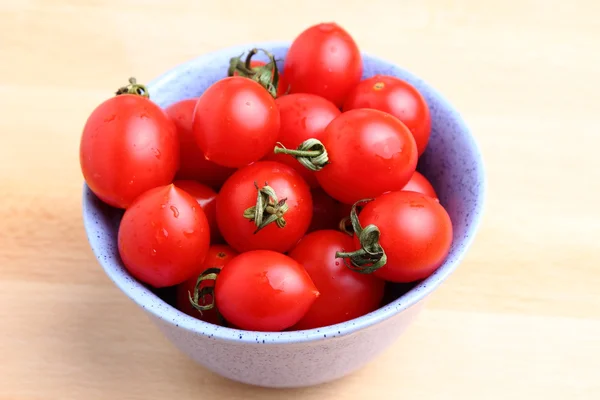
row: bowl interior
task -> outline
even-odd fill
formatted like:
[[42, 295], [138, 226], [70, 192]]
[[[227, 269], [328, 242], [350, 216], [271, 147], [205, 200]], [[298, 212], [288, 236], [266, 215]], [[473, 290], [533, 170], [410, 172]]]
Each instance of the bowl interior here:
[[[480, 153], [472, 135], [457, 111], [434, 89], [414, 75], [384, 60], [364, 54], [364, 78], [378, 74], [393, 75], [412, 83], [423, 95], [431, 108], [432, 130], [428, 148], [420, 159], [418, 168], [431, 182], [453, 222], [454, 238], [450, 253], [445, 262], [433, 275], [418, 283], [407, 285], [391, 285], [384, 305], [376, 311], [355, 320], [319, 329], [299, 332], [267, 333], [256, 333], [267, 342], [296, 342], [323, 338], [323, 333], [330, 337], [346, 334], [390, 317], [419, 301], [439, 285], [456, 267], [471, 244], [478, 227], [485, 195], [485, 177]], [[102, 267], [117, 286], [139, 305], [159, 318], [198, 333], [229, 340], [248, 340], [254, 342], [254, 338], [241, 339], [237, 330], [215, 326], [186, 315], [173, 307], [168, 303], [169, 290], [154, 292], [130, 276], [124, 268], [119, 258], [116, 240], [119, 222], [123, 212], [103, 203], [84, 185], [83, 204], [84, 223], [90, 244]], [[258, 43], [229, 48], [205, 55], [176, 67], [150, 83], [148, 87], [152, 100], [163, 108], [180, 100], [199, 96], [212, 83], [226, 76], [229, 59], [253, 47], [266, 48], [280, 60], [284, 60], [289, 43]]]

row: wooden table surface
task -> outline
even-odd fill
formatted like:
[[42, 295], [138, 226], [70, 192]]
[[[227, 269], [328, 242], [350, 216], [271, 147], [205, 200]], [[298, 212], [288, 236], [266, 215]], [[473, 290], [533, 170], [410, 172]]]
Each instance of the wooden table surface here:
[[[521, 1], [435, 0], [407, 2], [383, 0], [357, 1], [154, 1], [0, 0], [0, 399], [255, 399], [346, 400], [371, 398], [402, 399], [600, 399], [600, 158], [596, 158], [600, 147], [600, 3], [596, 1]], [[308, 25], [332, 19], [349, 29], [363, 50], [386, 57], [420, 75], [444, 93], [461, 110], [481, 144], [490, 181], [485, 220], [470, 253], [455, 274], [433, 295], [421, 317], [395, 345], [364, 369], [344, 379], [313, 388], [284, 391], [262, 389], [229, 382], [188, 361], [105, 276], [88, 247], [81, 220], [81, 175], [78, 162], [79, 137], [87, 115], [131, 74], [146, 82], [178, 63], [225, 46], [260, 40], [290, 40]]]

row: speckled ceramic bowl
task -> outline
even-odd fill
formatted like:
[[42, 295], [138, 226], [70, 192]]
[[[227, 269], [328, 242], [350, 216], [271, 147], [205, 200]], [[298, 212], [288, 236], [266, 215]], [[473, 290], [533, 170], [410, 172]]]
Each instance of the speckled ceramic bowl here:
[[[174, 345], [197, 362], [220, 375], [249, 384], [276, 387], [293, 387], [313, 385], [339, 378], [360, 368], [392, 344], [409, 325], [427, 297], [455, 270], [471, 244], [479, 226], [485, 194], [485, 178], [481, 156], [473, 137], [458, 113], [439, 93], [415, 76], [390, 63], [364, 54], [364, 77], [380, 74], [395, 75], [415, 85], [425, 97], [431, 109], [432, 131], [429, 145], [419, 164], [419, 170], [429, 178], [452, 219], [454, 230], [454, 241], [446, 262], [429, 278], [409, 288], [400, 286], [385, 306], [367, 315], [348, 322], [313, 330], [276, 333], [249, 332], [215, 326], [189, 316], [179, 311], [129, 275], [121, 263], [117, 248], [117, 231], [122, 212], [106, 206], [85, 187], [83, 195], [83, 218], [90, 244], [102, 267], [118, 287], [143, 310]], [[171, 70], [149, 84], [149, 90], [154, 101], [164, 107], [182, 99], [198, 96], [213, 82], [225, 76], [229, 59], [254, 46], [269, 49], [281, 60], [285, 57], [289, 43], [259, 43], [225, 49], [202, 56]]]

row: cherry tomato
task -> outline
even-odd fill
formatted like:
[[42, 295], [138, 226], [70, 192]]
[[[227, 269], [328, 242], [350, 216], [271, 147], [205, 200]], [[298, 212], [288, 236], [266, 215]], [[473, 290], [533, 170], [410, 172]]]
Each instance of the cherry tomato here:
[[139, 196], [125, 212], [120, 224], [118, 234], [118, 249], [125, 267], [135, 278], [153, 287], [158, 288], [176, 285], [200, 273], [201, 267], [209, 247], [210, 238], [208, 222], [204, 212], [193, 197], [171, 184], [152, 189]]
[[[176, 287], [176, 307], [181, 311], [189, 315], [210, 323], [216, 324], [220, 324], [216, 309], [210, 309], [201, 313], [192, 306], [188, 297], [194, 294], [194, 290], [197, 282], [198, 276], [193, 276]], [[237, 254], [232, 248], [226, 245], [218, 244], [213, 245], [209, 248], [205, 259], [201, 267], [201, 273], [210, 268], [216, 268], [220, 269]], [[199, 288], [210, 287], [214, 287], [214, 281], [207, 280], [202, 282]], [[199, 304], [206, 305], [212, 303], [212, 295], [209, 294], [205, 296], [205, 301]]]
[[438, 199], [435, 190], [427, 178], [417, 171], [416, 170], [408, 183], [404, 186], [402, 190], [407, 191], [412, 191], [424, 194], [429, 196], [437, 200]]
[[[397, 282], [412, 282], [426, 278], [438, 268], [444, 261], [449, 252], [452, 241], [453, 229], [449, 215], [439, 202], [428, 196], [420, 193], [408, 191], [399, 191], [384, 194], [365, 205], [359, 215], [359, 221], [363, 228], [371, 224], [378, 226], [380, 233], [380, 244], [387, 257], [387, 263], [372, 273], [377, 276], [388, 281]], [[359, 242], [355, 234], [355, 242]]]
[[200, 97], [197, 103], [193, 120], [193, 132], [200, 148], [209, 160], [223, 166], [239, 168], [264, 157], [267, 153], [272, 152], [279, 132], [280, 122], [279, 113], [274, 99], [265, 88], [253, 80], [238, 76], [224, 78], [211, 85]]
[[302, 264], [310, 276], [320, 294], [309, 310], [293, 328], [296, 330], [309, 329], [327, 326], [357, 318], [377, 309], [383, 297], [385, 282], [371, 274], [361, 274], [346, 267], [342, 259], [336, 258], [336, 251], [351, 251], [355, 248], [352, 238], [346, 234], [333, 230], [322, 230], [308, 234], [290, 251], [289, 256]]
[[[327, 125], [335, 118], [341, 114], [338, 108], [331, 102], [321, 97], [310, 94], [290, 94], [279, 98], [275, 101], [279, 109], [281, 124], [278, 142], [288, 149], [295, 149], [303, 142], [308, 139], [313, 138], [320, 139]], [[272, 152], [267, 155], [266, 159], [280, 162], [291, 166], [297, 170], [312, 188], [318, 187], [318, 183], [313, 172], [304, 167], [292, 157], [282, 154], [276, 154]]]
[[[263, 249], [286, 252], [306, 233], [311, 221], [313, 204], [309, 188], [297, 171], [284, 164], [271, 161], [261, 161], [242, 168], [235, 172], [224, 184], [217, 199], [217, 222], [222, 235], [229, 245], [239, 252], [259, 249]], [[282, 215], [286, 226], [280, 227], [276, 221], [269, 224], [257, 231], [256, 221], [251, 218], [253, 214], [244, 216], [245, 212], [257, 203], [258, 191], [256, 185], [264, 192], [265, 183], [276, 193], [277, 200], [269, 199], [274, 204], [284, 200], [288, 210]], [[269, 218], [265, 212], [263, 220]]]
[[342, 28], [334, 23], [322, 23], [308, 28], [304, 31], [293, 41], [285, 58], [284, 65], [284, 74], [286, 83], [290, 85], [290, 93], [312, 93], [328, 99], [337, 106], [341, 107], [347, 95], [353, 87], [359, 83], [363, 69], [362, 58], [358, 47], [351, 36]]
[[343, 106], [344, 111], [360, 108], [373, 108], [389, 113], [400, 119], [409, 129], [413, 133], [418, 150], [420, 156], [425, 150], [429, 140], [431, 127], [430, 112], [426, 101], [417, 89], [407, 82], [393, 76], [377, 75], [360, 82], [349, 94]]
[[139, 195], [152, 188], [170, 183], [175, 175], [179, 162], [179, 146], [175, 126], [163, 110], [147, 98], [133, 94], [120, 94], [105, 101], [92, 112], [84, 127], [80, 143], [80, 164], [85, 181], [92, 191], [105, 203], [118, 208], [127, 208]]
[[313, 213], [311, 223], [307, 232], [311, 232], [319, 230], [330, 229], [337, 229], [341, 220], [339, 208], [343, 205], [324, 192], [321, 188], [311, 190], [311, 195], [313, 203]]
[[226, 264], [216, 279], [215, 290], [216, 306], [225, 319], [241, 329], [256, 331], [281, 331], [297, 323], [308, 310], [320, 294], [305, 270], [298, 262], [283, 254], [267, 250], [255, 250], [238, 255]]
[[171, 105], [165, 110], [174, 122], [177, 128], [180, 146], [180, 165], [176, 175], [176, 179], [194, 180], [212, 187], [218, 189], [224, 182], [236, 169], [224, 167], [207, 160], [198, 146], [192, 131], [192, 119], [197, 99], [186, 99]]
[[343, 203], [352, 204], [361, 199], [372, 198], [389, 191], [401, 190], [406, 184], [415, 171], [418, 156], [415, 142], [409, 130], [396, 118], [386, 113], [371, 109], [358, 109], [343, 113], [328, 125], [322, 138], [322, 142], [328, 153], [330, 163], [315, 174], [322, 188], [332, 197]]
[[216, 219], [216, 205], [217, 193], [210, 187], [192, 180], [177, 180], [172, 183], [179, 188], [185, 191], [193, 197], [194, 197], [205, 213], [210, 229], [210, 235], [211, 243], [217, 243], [222, 240], [218, 227]]

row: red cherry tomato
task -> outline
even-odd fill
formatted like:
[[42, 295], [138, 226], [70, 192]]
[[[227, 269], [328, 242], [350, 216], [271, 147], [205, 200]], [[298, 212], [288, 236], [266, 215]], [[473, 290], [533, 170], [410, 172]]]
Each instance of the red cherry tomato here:
[[312, 189], [311, 193], [313, 204], [313, 212], [311, 224], [307, 232], [310, 232], [327, 229], [338, 229], [339, 224], [341, 219], [339, 210], [342, 205], [324, 192], [321, 188]]
[[[239, 169], [224, 184], [217, 199], [217, 220], [219, 228], [224, 238], [231, 247], [240, 252], [258, 249], [265, 249], [283, 252], [287, 251], [306, 233], [311, 221], [313, 204], [309, 188], [302, 178], [293, 168], [280, 163], [269, 161], [261, 161]], [[272, 222], [258, 231], [255, 222], [244, 216], [245, 211], [256, 205], [258, 193], [256, 185], [262, 189], [266, 183], [274, 190], [278, 201], [285, 200], [288, 209], [283, 216], [285, 223], [285, 227], [279, 227], [276, 222]]]
[[260, 159], [273, 150], [279, 132], [280, 122], [279, 113], [274, 99], [265, 88], [253, 80], [237, 76], [222, 79], [210, 86], [200, 97], [197, 103], [193, 120], [193, 132], [200, 148], [209, 160], [223, 166], [239, 168]]
[[[214, 308], [201, 313], [192, 306], [188, 297], [194, 294], [194, 290], [197, 282], [198, 276], [193, 276], [176, 287], [176, 307], [181, 311], [189, 315], [210, 323], [216, 324], [220, 324], [217, 312]], [[205, 260], [202, 264], [201, 273], [210, 268], [216, 268], [220, 269], [237, 254], [232, 248], [226, 245], [217, 244], [210, 247], [207, 253]], [[198, 289], [214, 286], [214, 281], [207, 280], [202, 282]], [[212, 303], [212, 295], [207, 294], [204, 303], [200, 301], [200, 305], [206, 305]]]
[[334, 23], [321, 23], [305, 30], [293, 41], [285, 58], [284, 65], [285, 82], [290, 86], [290, 93], [310, 93], [318, 95], [332, 101], [336, 106], [341, 107], [347, 95], [353, 87], [359, 83], [363, 68], [362, 58], [358, 47], [351, 36], [342, 28]]
[[392, 76], [377, 75], [360, 82], [349, 94], [343, 106], [344, 111], [361, 108], [368, 108], [377, 109], [391, 114], [398, 118], [406, 125], [413, 135], [420, 155], [424, 152], [429, 140], [431, 128], [430, 111], [425, 99], [415, 87], [400, 79]]
[[[278, 142], [288, 149], [295, 149], [303, 142], [308, 139], [313, 138], [320, 139], [327, 125], [335, 118], [341, 114], [338, 108], [331, 102], [321, 97], [310, 94], [290, 94], [279, 98], [275, 101], [278, 107], [280, 114], [281, 125]], [[297, 170], [312, 188], [318, 187], [318, 182], [313, 172], [304, 167], [292, 157], [282, 154], [275, 154], [272, 152], [267, 155], [266, 159], [280, 162], [291, 166]]]
[[369, 274], [361, 274], [346, 267], [343, 260], [335, 257], [337, 251], [354, 251], [354, 244], [351, 237], [341, 232], [332, 230], [322, 230], [307, 234], [288, 255], [302, 264], [310, 276], [320, 294], [309, 310], [293, 328], [296, 330], [309, 329], [327, 326], [357, 318], [377, 309], [383, 297], [385, 284], [383, 280]]
[[361, 199], [372, 198], [389, 191], [401, 190], [413, 175], [417, 162], [417, 149], [410, 131], [397, 118], [381, 111], [369, 109], [358, 109], [343, 113], [328, 125], [321, 141], [328, 152], [329, 164], [315, 174], [322, 188], [332, 197], [343, 203], [352, 204]]
[[84, 127], [80, 143], [80, 164], [85, 181], [92, 191], [104, 202], [117, 208], [127, 208], [139, 195], [152, 188], [170, 183], [175, 175], [179, 162], [179, 146], [175, 126], [163, 110], [147, 98], [132, 94], [121, 94], [104, 101], [91, 113]]
[[118, 234], [118, 249], [125, 267], [135, 278], [156, 288], [176, 285], [200, 273], [201, 267], [208, 250], [210, 238], [208, 222], [204, 212], [193, 197], [171, 184], [152, 189], [139, 196], [125, 212], [120, 224]]
[[359, 220], [363, 228], [371, 224], [377, 226], [380, 231], [380, 244], [387, 257], [387, 263], [372, 274], [388, 281], [397, 282], [412, 282], [426, 278], [438, 268], [444, 261], [449, 252], [452, 241], [453, 230], [451, 221], [448, 214], [438, 201], [424, 194], [408, 191], [399, 191], [384, 194], [365, 205], [359, 215]]
[[409, 181], [402, 190], [405, 191], [412, 191], [424, 194], [429, 196], [437, 200], [437, 195], [433, 187], [426, 177], [421, 174], [417, 171], [415, 172]]
[[301, 265], [290, 257], [277, 252], [265, 250], [256, 250], [241, 254], [228, 262], [216, 279], [215, 290], [216, 306], [225, 319], [241, 329], [256, 331], [281, 331], [297, 323], [308, 310], [320, 294], [307, 273]]
[[197, 144], [192, 131], [192, 119], [197, 99], [186, 99], [173, 104], [165, 110], [176, 125], [179, 138], [180, 148], [180, 165], [176, 175], [176, 179], [194, 180], [212, 187], [218, 189], [224, 182], [236, 169], [224, 167], [207, 160]]
[[192, 180], [177, 180], [172, 183], [179, 188], [185, 191], [193, 197], [194, 197], [205, 213], [210, 229], [210, 235], [211, 243], [217, 243], [222, 240], [218, 227], [216, 219], [216, 205], [217, 193], [210, 187]]

